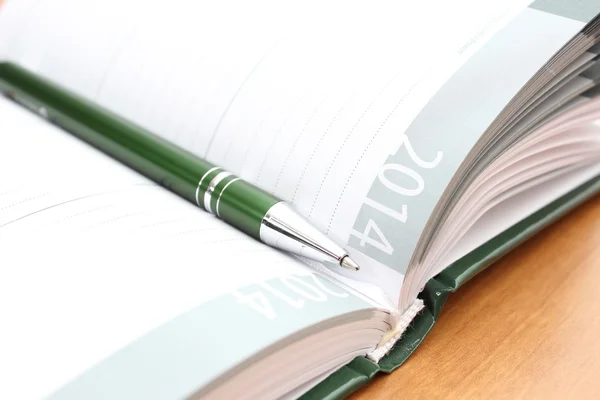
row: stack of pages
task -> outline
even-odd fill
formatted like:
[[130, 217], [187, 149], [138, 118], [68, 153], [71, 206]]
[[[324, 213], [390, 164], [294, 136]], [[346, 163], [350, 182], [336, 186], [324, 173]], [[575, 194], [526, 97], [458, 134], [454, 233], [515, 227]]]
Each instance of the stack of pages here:
[[[393, 371], [410, 355], [432, 326], [449, 292], [519, 243], [600, 189], [600, 25], [598, 0], [472, 0], [413, 2], [262, 1], [170, 2], [131, 0], [9, 0], [0, 7], [0, 128], [0, 376], [0, 398], [97, 399], [248, 398], [340, 398], [368, 382], [377, 371]], [[357, 272], [334, 269], [266, 247], [47, 121], [43, 110], [10, 91], [2, 80], [8, 62], [18, 65], [226, 169], [290, 203], [333, 240], [344, 245], [362, 268]]]

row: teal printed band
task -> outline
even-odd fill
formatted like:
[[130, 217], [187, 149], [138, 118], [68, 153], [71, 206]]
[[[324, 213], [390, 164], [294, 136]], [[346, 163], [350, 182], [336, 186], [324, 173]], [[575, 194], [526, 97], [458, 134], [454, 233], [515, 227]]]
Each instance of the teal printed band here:
[[97, 364], [49, 396], [48, 400], [146, 399], [177, 399], [192, 396], [248, 358], [270, 346], [284, 346], [283, 340], [296, 332], [351, 312], [372, 312], [372, 305], [317, 275], [306, 275], [293, 275], [270, 279], [264, 282], [252, 284], [208, 301], [154, 329]]
[[598, 15], [599, 4], [598, 0], [536, 0], [528, 7], [556, 15], [586, 23], [590, 22], [595, 17]]
[[[440, 198], [463, 161], [483, 133], [524, 85], [557, 51], [584, 27], [584, 22], [526, 7], [520, 14], [498, 32], [460, 67], [443, 85], [420, 112], [405, 132], [401, 147], [393, 150], [380, 169], [371, 186], [354, 222], [348, 241], [348, 246], [400, 273], [405, 274], [420, 237]], [[600, 2], [596, 1], [596, 12], [600, 11]]]

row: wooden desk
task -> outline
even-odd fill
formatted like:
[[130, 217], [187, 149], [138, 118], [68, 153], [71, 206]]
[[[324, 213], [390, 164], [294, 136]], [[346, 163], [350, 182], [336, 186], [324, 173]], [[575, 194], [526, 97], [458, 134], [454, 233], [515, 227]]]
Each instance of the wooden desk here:
[[429, 335], [407, 362], [390, 376], [381, 376], [355, 395], [352, 400], [403, 398], [590, 398], [600, 399], [600, 196], [596, 196], [470, 281], [449, 299], [438, 322]]

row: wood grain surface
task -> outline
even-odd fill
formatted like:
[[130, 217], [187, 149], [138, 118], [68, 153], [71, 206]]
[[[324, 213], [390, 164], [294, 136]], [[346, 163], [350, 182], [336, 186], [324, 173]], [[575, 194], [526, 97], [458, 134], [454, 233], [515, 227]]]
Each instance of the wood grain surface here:
[[437, 323], [422, 344], [405, 364], [389, 376], [380, 376], [353, 396], [353, 400], [402, 398], [406, 399], [459, 398], [600, 399], [600, 195], [592, 199], [506, 256], [490, 268], [471, 280], [449, 299]]

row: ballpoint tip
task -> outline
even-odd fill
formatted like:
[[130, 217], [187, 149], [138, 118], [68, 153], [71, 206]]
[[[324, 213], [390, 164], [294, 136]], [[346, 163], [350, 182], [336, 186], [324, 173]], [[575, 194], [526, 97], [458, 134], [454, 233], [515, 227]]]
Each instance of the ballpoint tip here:
[[361, 268], [347, 255], [343, 257], [340, 263], [341, 266], [348, 269], [355, 271], [357, 271]]

